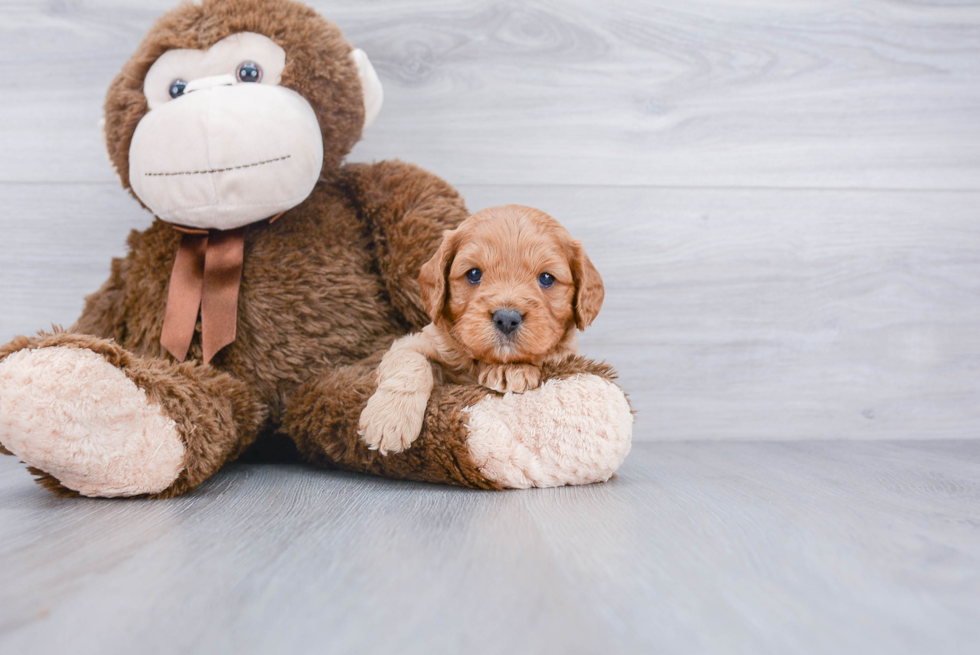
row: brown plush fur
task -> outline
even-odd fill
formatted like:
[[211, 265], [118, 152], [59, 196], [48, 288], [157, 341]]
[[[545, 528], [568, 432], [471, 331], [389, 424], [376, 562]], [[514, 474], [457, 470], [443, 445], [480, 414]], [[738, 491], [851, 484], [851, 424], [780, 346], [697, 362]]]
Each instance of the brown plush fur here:
[[[479, 462], [472, 461], [466, 446], [466, 409], [494, 392], [477, 385], [438, 385], [432, 390], [421, 433], [408, 450], [386, 454], [368, 448], [356, 435], [360, 415], [377, 386], [376, 370], [382, 352], [367, 360], [326, 373], [320, 378], [303, 387], [294, 397], [286, 414], [284, 427], [295, 440], [302, 454], [315, 464], [398, 479], [417, 480], [487, 489], [500, 489], [499, 485], [486, 478], [479, 471]], [[616, 376], [609, 365], [574, 356], [562, 362], [542, 365], [542, 380], [563, 379], [580, 374], [590, 374], [613, 380]]]
[[[157, 57], [171, 48], [206, 48], [234, 32], [248, 31], [266, 35], [285, 49], [287, 57], [281, 83], [307, 98], [319, 118], [324, 144], [324, 162], [320, 180], [309, 197], [274, 223], [261, 222], [247, 226], [236, 340], [202, 366], [199, 322], [186, 363], [179, 364], [159, 345], [169, 280], [180, 236], [162, 220], [128, 236], [129, 255], [113, 261], [109, 280], [87, 300], [83, 314], [70, 331], [18, 338], [0, 349], [0, 360], [21, 348], [68, 347], [91, 349], [119, 368], [174, 420], [186, 446], [184, 469], [177, 480], [157, 497], [173, 496], [193, 489], [256, 440], [277, 432], [293, 438], [302, 454], [313, 463], [400, 478], [496, 489], [467, 455], [464, 409], [489, 392], [474, 386], [445, 387], [432, 397], [423, 435], [409, 452], [386, 458], [367, 450], [356, 435], [358, 416], [375, 385], [375, 366], [394, 339], [429, 322], [416, 281], [420, 268], [436, 249], [443, 232], [456, 226], [469, 214], [456, 191], [442, 180], [414, 166], [398, 161], [342, 166], [342, 159], [359, 138], [364, 115], [358, 75], [348, 56], [351, 48], [337, 28], [304, 6], [289, 0], [205, 0], [202, 5], [184, 4], [158, 20], [111, 86], [105, 104], [108, 151], [125, 188], [129, 188], [128, 155], [134, 128], [148, 109], [142, 91], [143, 76]], [[61, 495], [75, 495], [47, 473], [35, 470], [39, 483]], [[579, 359], [553, 374], [590, 371], [609, 376], [607, 371]]]
[[[22, 348], [36, 349], [50, 347], [84, 348], [100, 355], [146, 392], [149, 400], [158, 405], [174, 420], [187, 448], [184, 470], [172, 486], [161, 495], [172, 496], [194, 488], [226, 462], [235, 458], [254, 441], [267, 418], [267, 408], [245, 383], [212, 367], [136, 356], [113, 341], [84, 334], [57, 331], [52, 334], [41, 333], [38, 337], [19, 337], [0, 349], [0, 359]], [[39, 483], [61, 495], [76, 495], [48, 475], [39, 475]]]
[[[410, 328], [421, 312], [417, 285], [409, 280], [384, 280], [382, 270], [419, 269], [442, 230], [461, 219], [466, 210], [457, 193], [445, 182], [413, 166], [392, 160], [371, 166], [355, 165], [337, 171], [330, 182], [321, 181], [307, 200], [271, 224], [263, 222], [247, 226], [243, 278], [240, 294], [237, 339], [213, 358], [212, 365], [246, 382], [270, 408], [272, 422], [277, 423], [287, 396], [315, 370], [356, 361], [388, 345], [393, 338]], [[86, 302], [86, 308], [74, 331], [110, 337], [140, 356], [170, 358], [159, 342], [170, 272], [180, 236], [167, 224], [157, 220], [148, 230], [129, 235], [130, 256], [114, 263], [110, 280]], [[188, 358], [201, 360], [200, 328], [199, 324]], [[400, 223], [384, 223], [392, 215], [402, 217]], [[415, 309], [407, 317], [402, 308]]]
[[[207, 365], [202, 365], [199, 322], [186, 364], [177, 364], [159, 343], [169, 280], [180, 237], [169, 225], [157, 219], [146, 231], [130, 233], [126, 258], [113, 261], [109, 280], [92, 296], [71, 332], [16, 339], [0, 351], [0, 359], [19, 349], [65, 345], [92, 349], [120, 368], [175, 420], [187, 447], [185, 470], [164, 497], [194, 488], [261, 435], [281, 431], [286, 405], [302, 384], [325, 376], [327, 371], [385, 351], [395, 337], [427, 323], [416, 281], [419, 269], [435, 249], [442, 232], [463, 220], [468, 213], [457, 192], [444, 181], [414, 166], [396, 161], [340, 167], [343, 158], [360, 137], [364, 114], [361, 86], [349, 54], [352, 48], [337, 28], [306, 6], [289, 0], [206, 0], [200, 5], [185, 3], [157, 21], [109, 89], [106, 101], [106, 135], [110, 156], [123, 183], [128, 188], [128, 153], [134, 128], [148, 109], [141, 85], [148, 69], [163, 52], [175, 48], [206, 48], [235, 32], [248, 31], [266, 35], [287, 51], [281, 84], [305, 96], [320, 119], [324, 145], [323, 175], [308, 199], [271, 224], [263, 222], [247, 226], [236, 339]], [[307, 420], [327, 424], [335, 418], [316, 413]], [[306, 449], [307, 456], [326, 465], [334, 456], [315, 456]], [[335, 437], [356, 444], [356, 431]], [[58, 491], [58, 483], [42, 476], [44, 485]], [[342, 454], [336, 456], [349, 468], [357, 466]]]

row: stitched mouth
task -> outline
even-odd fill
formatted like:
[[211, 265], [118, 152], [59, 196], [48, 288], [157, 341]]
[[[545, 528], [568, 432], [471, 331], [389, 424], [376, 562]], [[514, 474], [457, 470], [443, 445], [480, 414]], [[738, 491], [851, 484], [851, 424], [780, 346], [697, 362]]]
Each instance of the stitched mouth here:
[[193, 175], [208, 174], [238, 170], [261, 166], [285, 160], [291, 158], [291, 154], [280, 157], [243, 165], [206, 170], [175, 172], [159, 172], [145, 173], [145, 177], [160, 176], [178, 176]]

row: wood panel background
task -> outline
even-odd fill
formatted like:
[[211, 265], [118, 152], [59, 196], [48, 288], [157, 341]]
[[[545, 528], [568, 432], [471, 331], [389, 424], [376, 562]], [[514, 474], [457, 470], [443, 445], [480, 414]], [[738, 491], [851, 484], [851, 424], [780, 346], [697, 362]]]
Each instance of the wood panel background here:
[[[473, 210], [507, 201], [535, 205], [551, 213], [582, 239], [607, 282], [607, 305], [582, 342], [586, 353], [615, 363], [638, 411], [636, 439], [782, 439], [977, 438], [980, 434], [980, 9], [976, 2], [694, 1], [685, 3], [593, 0], [485, 2], [388, 0], [311, 2], [371, 56], [386, 88], [385, 108], [350, 160], [398, 158], [420, 164], [460, 187]], [[0, 1], [0, 338], [75, 320], [84, 295], [98, 287], [130, 229], [147, 225], [150, 217], [120, 189], [101, 146], [97, 125], [105, 88], [156, 16], [173, 6], [173, 0], [22, 1]]]

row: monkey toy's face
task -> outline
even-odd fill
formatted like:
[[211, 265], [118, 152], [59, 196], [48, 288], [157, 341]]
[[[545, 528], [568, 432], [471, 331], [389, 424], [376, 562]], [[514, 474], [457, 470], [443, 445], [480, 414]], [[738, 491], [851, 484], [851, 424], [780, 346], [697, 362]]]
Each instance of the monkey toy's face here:
[[[197, 11], [201, 28], [197, 34], [168, 34], [166, 23], [156, 27], [156, 43], [152, 32], [128, 66], [137, 70], [119, 76], [107, 100], [106, 139], [131, 137], [127, 153], [120, 152], [120, 143], [109, 143], [110, 155], [131, 191], [159, 218], [181, 226], [227, 230], [271, 217], [296, 206], [309, 196], [325, 165], [325, 144], [328, 163], [336, 165], [360, 135], [360, 129], [374, 118], [381, 104], [381, 85], [364, 52], [350, 48], [331, 24], [320, 52], [308, 47], [291, 54], [288, 35], [277, 42], [263, 34], [227, 26], [225, 32], [203, 38], [221, 16], [247, 24], [250, 18], [230, 1], [206, 0], [203, 6], [183, 7], [176, 12]], [[289, 34], [296, 25], [273, 25], [270, 34]], [[295, 8], [297, 25], [308, 22], [301, 9]], [[172, 47], [185, 42], [208, 47]], [[134, 72], [143, 78], [134, 82]]]

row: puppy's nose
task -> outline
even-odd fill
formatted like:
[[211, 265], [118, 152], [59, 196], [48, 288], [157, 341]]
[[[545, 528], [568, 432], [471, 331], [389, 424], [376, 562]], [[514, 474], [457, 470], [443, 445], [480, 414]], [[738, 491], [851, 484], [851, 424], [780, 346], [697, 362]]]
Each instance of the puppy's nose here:
[[492, 318], [494, 323], [499, 331], [506, 335], [508, 335], [515, 331], [522, 323], [523, 317], [521, 313], [515, 310], [509, 309], [498, 309], [493, 313]]

